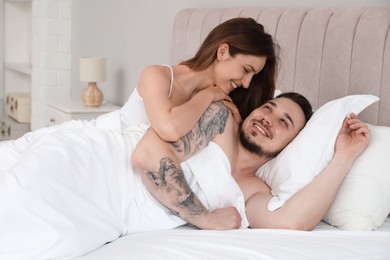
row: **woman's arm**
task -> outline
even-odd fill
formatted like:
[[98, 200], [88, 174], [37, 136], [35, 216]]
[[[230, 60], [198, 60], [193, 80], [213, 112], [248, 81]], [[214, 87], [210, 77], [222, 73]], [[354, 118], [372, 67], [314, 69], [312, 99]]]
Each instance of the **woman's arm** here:
[[145, 134], [137, 146], [132, 156], [132, 161], [133, 165], [141, 175], [141, 177], [145, 185], [154, 197], [174, 213], [188, 222], [202, 229], [230, 229], [239, 227], [241, 220], [239, 213], [235, 208], [231, 207], [217, 210], [213, 212], [208, 211], [190, 188], [185, 178], [182, 170], [180, 166], [180, 162], [192, 156], [205, 147], [215, 136], [224, 132], [229, 117], [229, 113], [227, 108], [221, 104], [213, 104], [206, 111], [193, 129], [186, 135], [175, 142], [171, 143], [162, 141], [153, 129], [149, 129]]
[[366, 124], [362, 123], [353, 113], [350, 118], [345, 120], [337, 138], [335, 146], [335, 153], [329, 165], [310, 183], [295, 194], [280, 208], [272, 212], [268, 212], [267, 205], [272, 196], [269, 192], [258, 193], [248, 200], [246, 207], [248, 219], [252, 228], [283, 228], [305, 230], [312, 230], [321, 220], [333, 201], [345, 177], [351, 168], [355, 159], [362, 153], [369, 143], [370, 137], [370, 132]]
[[188, 93], [182, 92], [182, 96], [177, 103], [182, 103], [178, 105], [173, 104], [169, 97], [169, 89], [171, 78], [166, 75], [165, 67], [159, 66], [150, 66], [143, 71], [137, 88], [143, 99], [146, 111], [151, 124], [154, 130], [164, 141], [176, 141], [190, 131], [194, 127], [196, 123], [212, 102], [230, 98], [218, 87], [211, 86], [198, 92], [190, 98], [193, 93]]

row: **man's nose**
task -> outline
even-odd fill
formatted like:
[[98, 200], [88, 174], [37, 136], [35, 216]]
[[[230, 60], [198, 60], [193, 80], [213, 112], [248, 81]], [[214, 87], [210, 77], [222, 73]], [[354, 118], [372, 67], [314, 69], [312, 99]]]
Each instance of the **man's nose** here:
[[272, 119], [269, 117], [264, 117], [262, 120], [263, 125], [270, 127], [272, 126]]

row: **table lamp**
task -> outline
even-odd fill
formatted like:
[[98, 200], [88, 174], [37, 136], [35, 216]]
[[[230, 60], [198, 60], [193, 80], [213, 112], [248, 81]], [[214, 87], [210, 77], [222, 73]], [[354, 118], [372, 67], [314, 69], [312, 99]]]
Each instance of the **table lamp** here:
[[104, 96], [102, 92], [97, 86], [97, 82], [106, 80], [106, 59], [101, 57], [84, 57], [79, 59], [79, 76], [81, 82], [88, 82], [88, 86], [83, 90], [81, 99], [86, 107], [98, 107], [101, 105]]

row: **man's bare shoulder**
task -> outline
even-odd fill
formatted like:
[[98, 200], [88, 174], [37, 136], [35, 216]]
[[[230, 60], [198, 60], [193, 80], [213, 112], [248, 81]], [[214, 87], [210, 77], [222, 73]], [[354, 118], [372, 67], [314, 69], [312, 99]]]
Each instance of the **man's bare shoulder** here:
[[272, 196], [270, 189], [262, 180], [255, 176], [251, 178], [247, 178], [246, 182], [241, 187], [245, 197], [245, 202], [246, 214], [251, 228], [272, 228], [278, 226], [276, 216], [266, 208]]
[[239, 126], [238, 125], [235, 121], [232, 115], [230, 110], [220, 102], [215, 102], [211, 105], [223, 106], [228, 116], [226, 122], [224, 126], [224, 130], [220, 134], [215, 136], [213, 140], [214, 143], [218, 144], [224, 152], [228, 158], [232, 166], [233, 163], [234, 165], [234, 158], [236, 157], [237, 153], [236, 146], [237, 148], [238, 137], [237, 139], [238, 134], [238, 130]]
[[262, 180], [255, 176], [238, 176], [238, 174], [232, 174], [240, 188], [244, 195], [245, 199], [245, 201], [247, 201], [252, 197], [257, 194], [271, 195], [270, 188]]

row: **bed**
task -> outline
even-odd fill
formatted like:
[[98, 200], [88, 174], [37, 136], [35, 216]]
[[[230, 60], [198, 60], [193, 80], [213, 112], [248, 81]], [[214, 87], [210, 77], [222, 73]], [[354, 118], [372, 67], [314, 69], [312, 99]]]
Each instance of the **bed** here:
[[[263, 24], [268, 32], [274, 36], [281, 48], [280, 56], [281, 64], [277, 82], [277, 89], [283, 92], [294, 91], [304, 94], [311, 102], [316, 110], [327, 102], [349, 95], [370, 94], [381, 98], [361, 113], [361, 118], [370, 124], [373, 130], [379, 127], [381, 138], [375, 142], [385, 144], [374, 156], [383, 158], [388, 151], [390, 134], [390, 7], [373, 8], [358, 7], [354, 8], [238, 8], [216, 9], [186, 9], [178, 12], [173, 25], [172, 65], [192, 56], [204, 38], [213, 27], [225, 20], [235, 17], [251, 17]], [[84, 256], [76, 258], [80, 260], [117, 259], [390, 259], [390, 224], [389, 209], [390, 187], [389, 183], [390, 167], [382, 163], [377, 170], [383, 173], [376, 181], [385, 185], [380, 193], [377, 185], [356, 193], [364, 193], [364, 199], [375, 193], [379, 196], [371, 199], [382, 202], [384, 208], [379, 221], [374, 228], [354, 228], [351, 223], [337, 224], [328, 213], [327, 222], [323, 221], [311, 232], [269, 229], [244, 229], [228, 231], [206, 231], [187, 226], [165, 231], [156, 231], [129, 235], [120, 238]], [[356, 202], [348, 198], [332, 208], [353, 205], [352, 211], [357, 210]], [[378, 203], [368, 201], [366, 203], [378, 208]], [[370, 156], [365, 163], [376, 164]], [[365, 167], [362, 162], [358, 167]], [[343, 193], [352, 192], [344, 189]]]
[[[119, 111], [110, 112], [91, 121], [73, 121], [31, 132], [19, 139], [0, 143], [0, 210], [1, 233], [0, 238], [0, 259], [68, 259], [76, 256], [78, 260], [95, 259], [362, 259], [390, 259], [390, 168], [387, 163], [390, 152], [390, 40], [390, 8], [309, 9], [305, 8], [252, 8], [248, 9], [185, 9], [177, 14], [174, 25], [172, 63], [191, 57], [209, 30], [222, 21], [237, 16], [253, 17], [264, 25], [268, 32], [274, 35], [281, 48], [281, 65], [276, 87], [280, 91], [297, 91], [308, 97], [316, 110], [312, 118], [295, 139], [274, 159], [260, 168], [256, 173], [259, 178], [263, 178], [271, 188], [274, 197], [268, 205], [269, 210], [276, 210], [294, 193], [315, 177], [321, 167], [325, 167], [332, 156], [336, 136], [342, 121], [349, 112], [362, 112], [361, 117], [370, 125], [372, 139], [368, 147], [356, 160], [340, 189], [335, 200], [319, 225], [311, 232], [277, 229], [242, 229], [226, 231], [199, 230], [173, 215], [163, 206], [155, 201], [143, 185], [139, 175], [133, 174], [128, 159], [133, 149], [148, 127], [141, 125], [121, 131]], [[246, 223], [244, 199], [229, 170], [216, 163], [212, 174], [203, 174], [202, 168], [191, 167], [186, 171], [184, 166], [203, 159], [215, 160], [207, 151], [214, 147], [211, 142], [200, 157], [194, 156], [183, 164], [183, 172], [190, 172], [189, 184], [211, 210], [230, 205], [235, 205]]]

